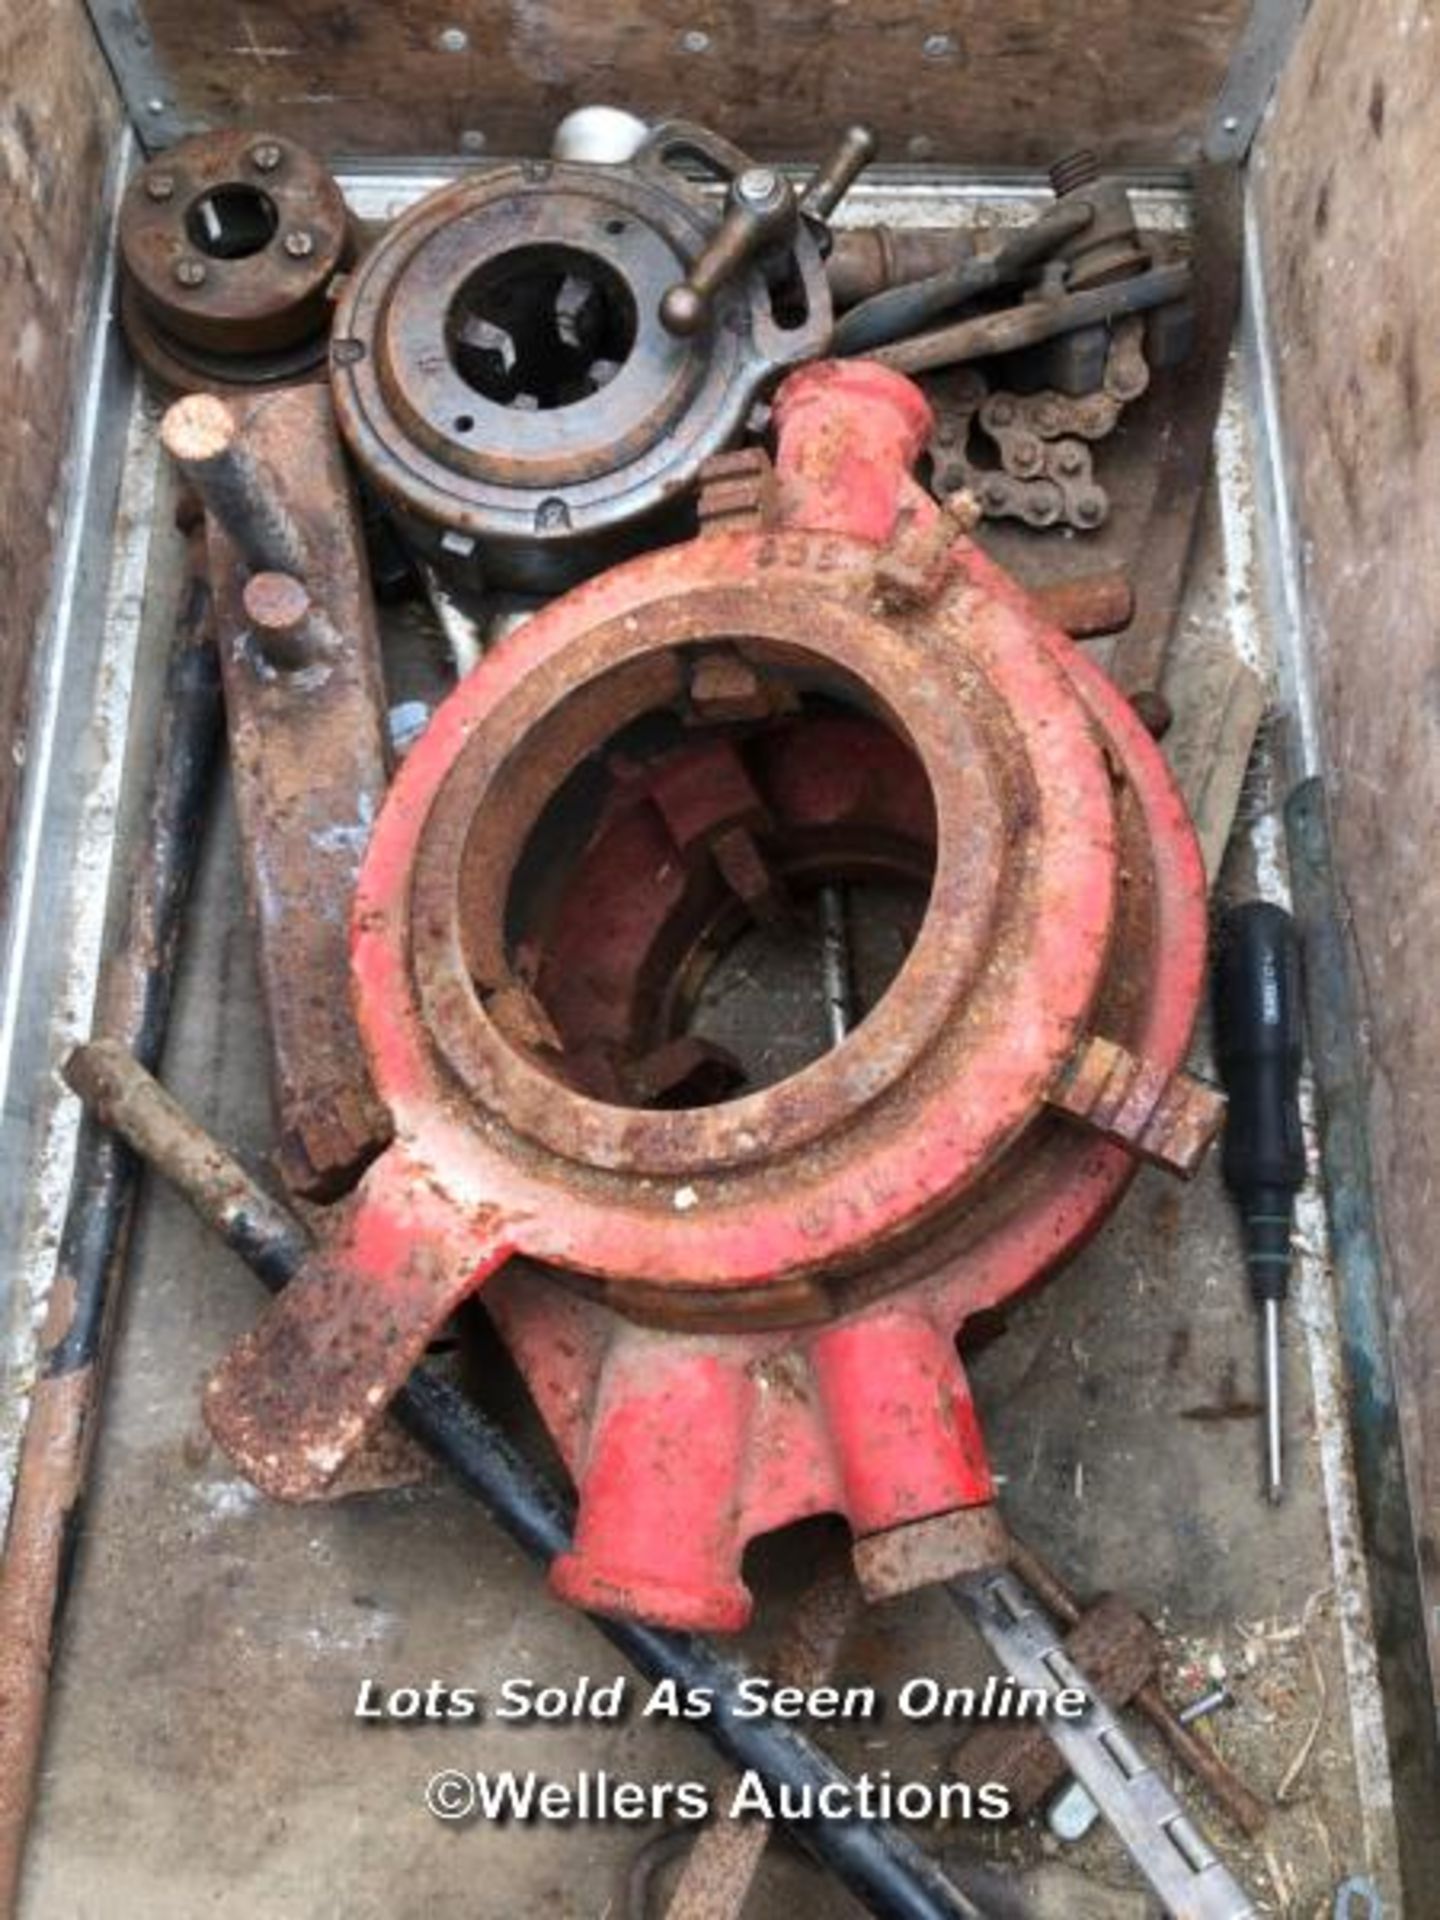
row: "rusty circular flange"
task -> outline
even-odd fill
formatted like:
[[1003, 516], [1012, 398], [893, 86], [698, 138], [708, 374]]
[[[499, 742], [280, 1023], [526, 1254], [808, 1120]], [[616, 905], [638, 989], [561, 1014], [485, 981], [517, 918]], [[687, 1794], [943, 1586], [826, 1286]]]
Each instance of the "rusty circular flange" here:
[[322, 376], [332, 283], [350, 255], [349, 217], [338, 184], [313, 154], [278, 135], [229, 131], [194, 136], [153, 160], [131, 181], [122, 204], [119, 234], [123, 279], [120, 309], [128, 341], [147, 373], [168, 391], [246, 389]]
[[[406, 764], [373, 836], [356, 907], [357, 1010], [377, 1083], [409, 1148], [452, 1191], [503, 1211], [530, 1255], [614, 1281], [714, 1289], [769, 1283], [782, 1275], [864, 1257], [918, 1229], [976, 1179], [1036, 1117], [1081, 1036], [1103, 976], [1118, 886], [1111, 781], [1086, 712], [1023, 614], [957, 587], [909, 618], [878, 618], [873, 601], [874, 548], [842, 537], [793, 534], [706, 541], [620, 569], [533, 620], [520, 640], [493, 653], [448, 702]], [[576, 1092], [489, 1012], [511, 983], [499, 941], [512, 873], [546, 799], [625, 720], [679, 698], [686, 649], [736, 642], [793, 675], [857, 693], [918, 755], [935, 801], [936, 863], [929, 908], [914, 948], [886, 997], [846, 1043], [785, 1082], [719, 1106], [658, 1113], [613, 1106]]]
[[663, 126], [624, 166], [529, 162], [470, 178], [425, 197], [392, 227], [351, 276], [337, 312], [331, 353], [338, 422], [355, 458], [414, 540], [462, 590], [488, 580], [550, 592], [633, 547], [692, 486], [704, 461], [733, 440], [762, 384], [778, 370], [822, 351], [831, 326], [828, 288], [815, 240], [803, 223], [795, 241], [788, 310], [756, 268], [720, 290], [711, 323], [691, 340], [672, 337], [658, 318], [662, 295], [685, 273], [714, 230], [714, 206], [674, 166], [700, 152], [723, 171], [743, 168], [745, 156], [702, 128]]

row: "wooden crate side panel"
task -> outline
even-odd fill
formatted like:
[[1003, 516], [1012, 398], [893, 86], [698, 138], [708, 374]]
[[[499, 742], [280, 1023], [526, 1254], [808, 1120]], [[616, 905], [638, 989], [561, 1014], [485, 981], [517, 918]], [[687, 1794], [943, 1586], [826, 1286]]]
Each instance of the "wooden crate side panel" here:
[[5, 431], [0, 436], [0, 554], [5, 572], [0, 600], [0, 874], [4, 871], [24, 760], [27, 701], [36, 646], [51, 589], [56, 541], [64, 521], [63, 470], [88, 308], [83, 293], [95, 258], [104, 179], [121, 123], [118, 102], [80, 0], [5, 0], [0, 15], [0, 336], [6, 347]]
[[1432, 1672], [1440, 1672], [1440, 1229], [1440, 808], [1440, 318], [1440, 15], [1414, 0], [1317, 0], [1285, 77], [1257, 159], [1256, 176], [1307, 621], [1339, 873], [1365, 1005], [1377, 1182], [1394, 1289], [1395, 1350], [1410, 1483], [1429, 1598]]
[[574, 106], [599, 99], [652, 115], [678, 112], [711, 123], [757, 154], [811, 158], [823, 139], [860, 117], [877, 126], [888, 158], [1034, 167], [1087, 143], [1126, 163], [1162, 162], [1194, 149], [1247, 10], [1245, 0], [1184, 0], [1158, 9], [1154, 0], [1011, 0], [1003, 6], [925, 4], [902, 0], [648, 0], [602, 6], [590, 0], [459, 0], [364, 4], [359, 0], [256, 0], [242, 8], [223, 0], [145, 0], [156, 56], [185, 119], [267, 125], [332, 153], [403, 155], [463, 152], [462, 135], [482, 135], [488, 153], [543, 152], [558, 117]]

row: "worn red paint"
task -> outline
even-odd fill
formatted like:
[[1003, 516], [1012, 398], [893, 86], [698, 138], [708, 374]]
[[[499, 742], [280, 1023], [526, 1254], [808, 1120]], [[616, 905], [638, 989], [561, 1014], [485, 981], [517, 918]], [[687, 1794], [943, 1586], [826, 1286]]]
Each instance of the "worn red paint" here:
[[[796, 374], [779, 395], [775, 486], [751, 475], [752, 507], [702, 516], [703, 538], [620, 567], [553, 604], [486, 659], [448, 701], [404, 766], [374, 832], [358, 892], [352, 947], [357, 1012], [376, 1086], [402, 1141], [370, 1171], [350, 1223], [273, 1312], [285, 1339], [252, 1338], [227, 1362], [209, 1409], [219, 1436], [260, 1484], [291, 1494], [378, 1418], [403, 1350], [478, 1282], [580, 1487], [576, 1544], [552, 1578], [576, 1602], [686, 1626], [734, 1628], [749, 1614], [739, 1563], [747, 1540], [808, 1513], [839, 1511], [852, 1521], [872, 1586], [914, 1584], [998, 1549], [989, 1467], [954, 1339], [968, 1318], [1033, 1283], [1094, 1232], [1129, 1183], [1136, 1157], [1057, 1105], [1094, 1036], [1113, 1041], [1162, 1089], [1181, 1068], [1200, 992], [1205, 936], [1204, 880], [1192, 829], [1153, 743], [1106, 681], [999, 570], [948, 525], [908, 472], [929, 433], [927, 408], [906, 380], [851, 362]], [[926, 919], [892, 988], [844, 1044], [780, 1084], [714, 1106], [653, 1112], [594, 1097], [596, 1048], [643, 1054], [668, 1036], [636, 979], [721, 909], [718, 846], [737, 819], [788, 885], [810, 834], [844, 864], [883, 820], [891, 856], [931, 880]], [[563, 779], [628, 721], [660, 706], [685, 714], [691, 666], [713, 646], [740, 652], [765, 683], [806, 672], [853, 690], [890, 725], [843, 717], [847, 748], [817, 753], [809, 714], [765, 720], [687, 787], [683, 829], [657, 805], [612, 811], [533, 944], [509, 951], [505, 910], [531, 827]], [[359, 1254], [371, 1210], [404, 1223], [402, 1272]], [[535, 1020], [490, 1017], [519, 995], [534, 995]], [[288, 1355], [278, 1402], [270, 1369]]]

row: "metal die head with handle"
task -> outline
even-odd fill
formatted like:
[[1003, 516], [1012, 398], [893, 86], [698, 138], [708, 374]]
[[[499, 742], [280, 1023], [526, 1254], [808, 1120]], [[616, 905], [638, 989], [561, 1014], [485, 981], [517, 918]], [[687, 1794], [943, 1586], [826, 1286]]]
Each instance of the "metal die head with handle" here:
[[[472, 176], [420, 199], [349, 276], [335, 319], [331, 372], [341, 430], [355, 459], [410, 541], [461, 594], [497, 585], [550, 593], [679, 528], [703, 463], [737, 439], [756, 399], [781, 372], [826, 350], [833, 318], [819, 230], [778, 174], [756, 169], [728, 140], [686, 121], [654, 127], [629, 159], [615, 165], [533, 160]], [[784, 202], [779, 220], [737, 246], [697, 174], [741, 188], [764, 173]], [[693, 324], [682, 336], [661, 318], [667, 295], [684, 288], [694, 297]]]

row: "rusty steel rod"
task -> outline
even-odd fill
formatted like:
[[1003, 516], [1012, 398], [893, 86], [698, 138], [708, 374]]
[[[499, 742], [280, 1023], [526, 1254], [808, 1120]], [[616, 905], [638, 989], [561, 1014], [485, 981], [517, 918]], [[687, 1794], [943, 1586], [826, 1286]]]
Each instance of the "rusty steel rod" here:
[[1098, 287], [1018, 303], [1008, 308], [962, 320], [870, 351], [866, 356], [899, 372], [912, 375], [1020, 350], [1085, 326], [1113, 320], [1182, 299], [1191, 291], [1192, 277], [1187, 263], [1156, 266], [1131, 278]]
[[246, 441], [236, 411], [220, 396], [198, 392], [174, 403], [162, 421], [161, 436], [165, 449], [182, 469], [252, 570], [304, 575], [306, 563], [305, 542], [275, 480]]
[[[87, 1474], [138, 1183], [139, 1163], [128, 1146], [88, 1117], [81, 1127], [72, 1181], [0, 1571], [0, 1916], [14, 1912], [43, 1736], [51, 1666], [69, 1585]], [[167, 1026], [184, 905], [194, 871], [223, 727], [218, 674], [211, 634], [202, 522], [190, 515], [187, 575], [166, 675], [162, 732], [157, 747], [145, 831], [128, 875], [128, 910], [123, 933], [104, 963], [97, 996], [96, 1026], [146, 1063], [157, 1062]]]
[[[1132, 1695], [1132, 1704], [1150, 1720], [1175, 1755], [1202, 1784], [1240, 1830], [1253, 1838], [1268, 1822], [1268, 1810], [1207, 1741], [1185, 1723], [1167, 1701], [1157, 1682], [1151, 1679]], [[1012, 1536], [1011, 1569], [1063, 1626], [1072, 1627], [1081, 1619], [1082, 1609], [1075, 1595], [1039, 1556]]]
[[1091, 223], [1094, 214], [1087, 203], [1056, 205], [1031, 224], [1006, 237], [995, 251], [981, 255], [961, 251], [940, 272], [880, 291], [849, 310], [837, 324], [831, 351], [838, 355], [867, 354], [910, 338], [928, 323], [1020, 280], [1030, 269], [1082, 233]]
[[[65, 1067], [67, 1081], [92, 1111], [177, 1190], [273, 1293], [281, 1291], [314, 1245], [300, 1220], [264, 1190], [120, 1045], [103, 1041], [75, 1050]], [[518, 1545], [543, 1567], [570, 1547], [572, 1518], [568, 1502], [461, 1391], [422, 1364], [391, 1405], [397, 1421], [456, 1477]], [[854, 1785], [831, 1759], [788, 1724], [737, 1716], [745, 1670], [698, 1635], [663, 1630], [634, 1620], [591, 1615], [593, 1622], [642, 1675], [709, 1692], [714, 1712], [696, 1726], [733, 1766], [754, 1771], [776, 1786], [805, 1790]], [[873, 1913], [887, 1920], [984, 1920], [985, 1911], [907, 1837], [885, 1823], [854, 1818], [790, 1821], [794, 1836]]]

